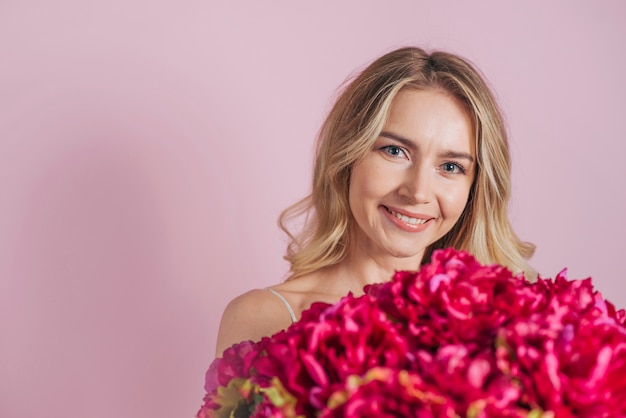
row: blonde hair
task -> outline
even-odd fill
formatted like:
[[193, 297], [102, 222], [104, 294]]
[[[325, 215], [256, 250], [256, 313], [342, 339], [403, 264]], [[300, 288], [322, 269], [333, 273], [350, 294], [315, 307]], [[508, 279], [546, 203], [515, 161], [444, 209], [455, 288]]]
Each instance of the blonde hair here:
[[[279, 224], [290, 240], [285, 257], [291, 266], [289, 280], [340, 262], [346, 256], [352, 237], [353, 219], [348, 201], [349, 182], [352, 168], [372, 147], [384, 126], [393, 100], [399, 91], [405, 89], [436, 89], [444, 91], [465, 105], [474, 122], [477, 154], [477, 171], [464, 212], [449, 232], [425, 250], [422, 264], [429, 262], [432, 252], [437, 249], [450, 247], [471, 252], [481, 263], [498, 263], [515, 272], [525, 272], [527, 277], [533, 278], [536, 274], [526, 261], [534, 252], [534, 245], [521, 241], [514, 232], [508, 218], [508, 205], [511, 189], [511, 161], [506, 132], [501, 113], [489, 88], [479, 73], [467, 60], [446, 52], [427, 53], [420, 48], [406, 47], [388, 53], [376, 60], [347, 84], [335, 103], [322, 126], [318, 136], [312, 188], [311, 194], [285, 210], [279, 218]], [[305, 216], [303, 227], [298, 234], [292, 234], [288, 226], [290, 220]]]

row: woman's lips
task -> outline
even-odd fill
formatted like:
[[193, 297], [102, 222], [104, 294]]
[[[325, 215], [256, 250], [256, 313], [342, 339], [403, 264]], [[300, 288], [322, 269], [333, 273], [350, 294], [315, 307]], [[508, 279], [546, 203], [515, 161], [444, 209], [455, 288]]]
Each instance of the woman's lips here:
[[405, 211], [401, 211], [396, 208], [381, 206], [383, 208], [383, 212], [389, 220], [401, 229], [410, 232], [421, 232], [428, 226], [428, 222], [433, 219], [431, 216], [423, 214], [418, 214]]

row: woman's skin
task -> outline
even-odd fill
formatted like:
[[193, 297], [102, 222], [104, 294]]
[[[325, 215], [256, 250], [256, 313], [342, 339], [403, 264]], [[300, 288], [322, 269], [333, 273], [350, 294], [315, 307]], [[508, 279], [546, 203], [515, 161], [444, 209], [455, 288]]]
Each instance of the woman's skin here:
[[[373, 147], [353, 168], [350, 180], [349, 201], [354, 220], [354, 238], [347, 256], [337, 264], [271, 287], [285, 297], [294, 309], [297, 318], [314, 302], [335, 303], [350, 292], [357, 296], [361, 295], [366, 284], [388, 281], [396, 270], [415, 270], [419, 268], [425, 249], [451, 229], [463, 212], [475, 177], [476, 165], [476, 153], [472, 120], [462, 104], [442, 90], [402, 90], [393, 101], [388, 120]], [[258, 340], [290, 326], [291, 320], [285, 305], [274, 295], [264, 290], [253, 290], [234, 299], [227, 307], [221, 321], [216, 350], [218, 357], [232, 344], [245, 340]]]

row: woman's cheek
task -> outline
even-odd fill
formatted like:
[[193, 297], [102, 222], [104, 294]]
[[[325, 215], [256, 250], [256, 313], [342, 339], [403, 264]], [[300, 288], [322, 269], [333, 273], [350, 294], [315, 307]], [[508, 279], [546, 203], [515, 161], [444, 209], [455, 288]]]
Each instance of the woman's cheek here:
[[467, 190], [458, 188], [451, 188], [443, 197], [443, 204], [441, 210], [443, 214], [452, 217], [458, 218], [464, 210], [468, 200], [469, 196], [469, 187]]

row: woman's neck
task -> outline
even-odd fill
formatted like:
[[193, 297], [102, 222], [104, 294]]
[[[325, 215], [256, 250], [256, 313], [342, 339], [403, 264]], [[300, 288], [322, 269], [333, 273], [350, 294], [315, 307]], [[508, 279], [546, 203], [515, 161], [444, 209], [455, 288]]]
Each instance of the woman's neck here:
[[342, 285], [355, 294], [361, 294], [364, 286], [368, 284], [378, 283], [389, 281], [396, 271], [406, 270], [413, 271], [418, 270], [420, 265], [422, 254], [418, 257], [403, 258], [395, 257], [388, 255], [381, 255], [362, 247], [355, 245], [344, 259], [336, 265], [329, 268], [328, 274], [341, 281]]

